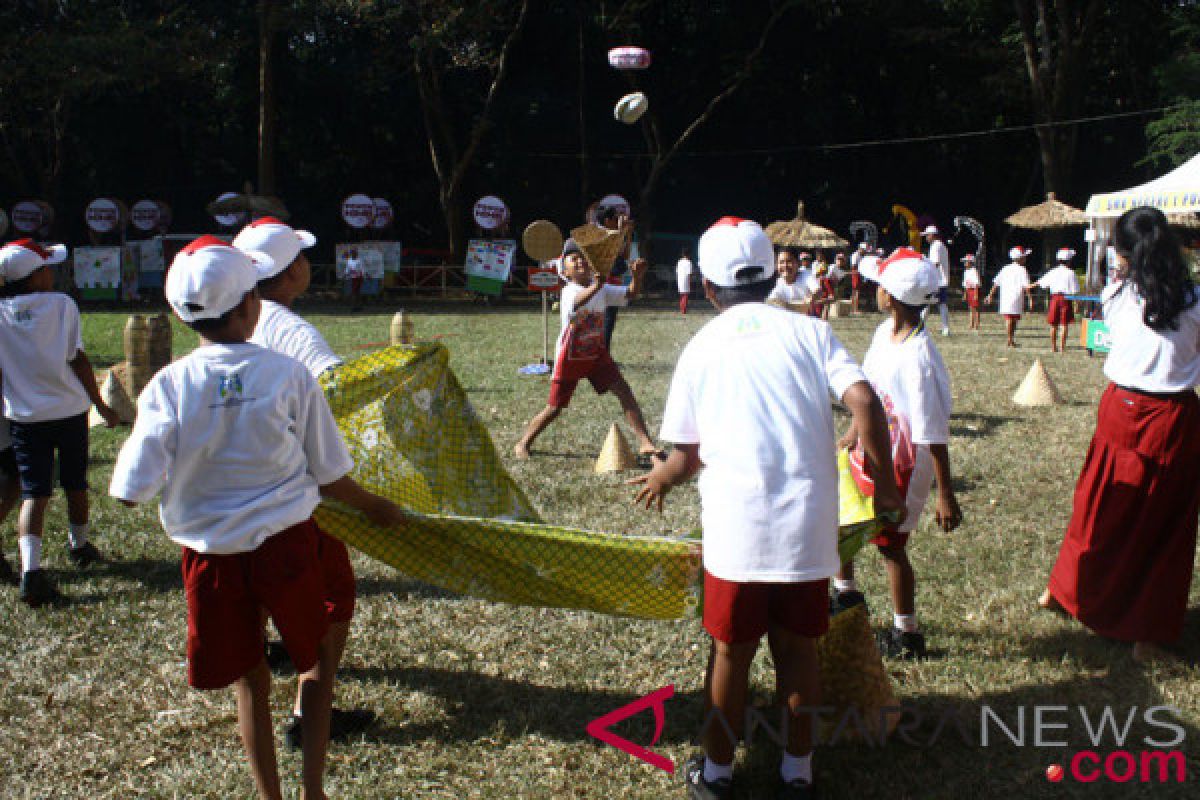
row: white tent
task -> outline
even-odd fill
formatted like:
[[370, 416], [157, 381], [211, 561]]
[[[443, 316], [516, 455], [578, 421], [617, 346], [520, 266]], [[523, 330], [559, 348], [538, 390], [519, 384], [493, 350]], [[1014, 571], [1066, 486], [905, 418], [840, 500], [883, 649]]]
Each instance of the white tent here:
[[1157, 208], [1167, 214], [1200, 213], [1200, 153], [1171, 172], [1144, 184], [1123, 190], [1093, 195], [1089, 200], [1085, 212], [1092, 230], [1088, 232], [1089, 251], [1087, 286], [1094, 291], [1103, 285], [1102, 277], [1111, 257], [1107, 251], [1116, 217], [1133, 208], [1145, 206]]

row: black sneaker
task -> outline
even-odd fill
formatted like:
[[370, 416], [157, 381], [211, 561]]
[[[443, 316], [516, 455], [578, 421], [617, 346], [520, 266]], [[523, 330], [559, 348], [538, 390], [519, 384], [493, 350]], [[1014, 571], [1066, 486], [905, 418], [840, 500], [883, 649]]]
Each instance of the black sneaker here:
[[903, 660], [918, 660], [926, 658], [926, 645], [924, 636], [919, 632], [905, 632], [893, 627], [886, 631], [882, 631], [877, 634], [877, 644], [882, 655]]
[[12, 567], [5, 557], [0, 552], [0, 583], [4, 583], [15, 586], [19, 585], [20, 581], [19, 575]]
[[729, 800], [732, 796], [732, 780], [724, 779], [710, 783], [704, 779], [703, 774], [705, 758], [702, 754], [690, 758], [685, 767], [685, 782], [688, 788], [688, 794], [689, 800]]
[[21, 601], [34, 608], [49, 604], [59, 604], [65, 599], [52, 584], [46, 576], [42, 569], [25, 571], [21, 576], [19, 597]]
[[849, 590], [845, 591], [835, 591], [831, 599], [830, 606], [830, 614], [835, 615], [848, 610], [857, 606], [866, 604], [865, 597], [863, 593], [856, 590]]
[[800, 779], [795, 780], [781, 783], [776, 795], [776, 800], [816, 800], [817, 796], [814, 783]]
[[[375, 712], [364, 709], [343, 710], [335, 708], [331, 710], [330, 741], [338, 741], [347, 739], [354, 735], [365, 731], [376, 719]], [[289, 747], [295, 750], [302, 749], [302, 717], [293, 715], [292, 721], [288, 726], [285, 732], [285, 738]]]
[[90, 541], [81, 546], [67, 549], [69, 558], [76, 567], [81, 568], [85, 568], [94, 563], [100, 563], [105, 560], [103, 555]]

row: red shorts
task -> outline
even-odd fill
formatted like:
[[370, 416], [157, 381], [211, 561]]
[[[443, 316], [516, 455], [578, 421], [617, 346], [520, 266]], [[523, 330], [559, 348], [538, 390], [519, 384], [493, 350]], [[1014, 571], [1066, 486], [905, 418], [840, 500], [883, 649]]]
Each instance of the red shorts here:
[[828, 579], [794, 583], [742, 583], [723, 580], [704, 570], [703, 626], [715, 640], [732, 644], [758, 641], [776, 623], [796, 635], [814, 638], [826, 633], [829, 625]]
[[586, 377], [597, 394], [603, 394], [622, 378], [618, 367], [607, 352], [603, 352], [584, 374], [573, 377], [560, 377], [564, 374], [557, 363], [552, 379], [548, 405], [555, 408], [566, 408], [569, 404], [579, 380]]
[[886, 529], [871, 539], [871, 543], [881, 547], [886, 547], [900, 549], [905, 549], [911, 532], [900, 532]]
[[221, 689], [245, 675], [264, 658], [264, 629], [261, 613], [264, 609], [272, 619], [297, 670], [303, 673], [317, 662], [318, 647], [329, 626], [324, 599], [326, 591], [318, 555], [319, 529], [310, 519], [272, 536], [252, 552], [229, 554], [203, 554], [184, 547], [182, 557], [183, 581], [187, 599], [187, 648], [189, 684], [198, 689]]
[[1067, 325], [1074, 321], [1074, 316], [1072, 304], [1063, 294], [1053, 294], [1050, 300], [1047, 313], [1047, 323], [1052, 326]]
[[345, 543], [318, 528], [317, 552], [325, 587], [325, 607], [329, 623], [349, 622], [353, 617], [356, 597], [355, 578]]
[[1020, 321], [1022, 314], [1000, 314], [1004, 319], [1014, 321]]
[[975, 310], [978, 310], [980, 306], [979, 301], [979, 289], [974, 287], [965, 289], [965, 298], [968, 308]]
[[858, 290], [860, 287], [862, 281], [860, 273], [856, 271], [850, 273], [851, 286], [852, 290]]

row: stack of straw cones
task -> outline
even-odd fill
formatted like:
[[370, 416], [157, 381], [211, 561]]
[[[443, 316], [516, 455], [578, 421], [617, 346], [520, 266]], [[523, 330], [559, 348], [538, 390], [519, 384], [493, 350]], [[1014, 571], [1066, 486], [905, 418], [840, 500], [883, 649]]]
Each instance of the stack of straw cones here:
[[821, 682], [821, 704], [837, 709], [834, 713], [825, 717], [821, 741], [829, 741], [848, 710], [857, 711], [862, 730], [853, 723], [836, 732], [838, 740], [860, 738], [864, 731], [874, 743], [882, 742], [894, 729], [900, 720], [894, 710], [889, 713], [884, 710], [899, 706], [890, 679], [884, 668], [869, 621], [866, 604], [860, 604], [832, 616], [828, 630], [817, 642]]
[[619, 231], [613, 230], [590, 224], [571, 229], [571, 237], [581, 249], [585, 257], [594, 270], [603, 278], [607, 278], [617, 257], [619, 256], [625, 245], [625, 236]]
[[598, 474], [609, 473], [631, 469], [636, 466], [636, 459], [628, 443], [616, 423], [612, 423], [594, 467], [594, 472]]
[[1016, 391], [1012, 399], [1013, 403], [1020, 406], [1034, 407], [1061, 404], [1063, 400], [1054, 383], [1045, 369], [1040, 359], [1036, 359], [1026, 376]]

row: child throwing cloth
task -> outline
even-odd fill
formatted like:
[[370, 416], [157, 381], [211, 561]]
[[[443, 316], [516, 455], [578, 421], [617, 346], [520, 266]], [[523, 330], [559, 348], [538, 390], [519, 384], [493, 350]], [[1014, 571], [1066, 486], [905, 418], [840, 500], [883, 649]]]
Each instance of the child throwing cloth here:
[[270, 800], [282, 799], [269, 706], [270, 674], [264, 658], [263, 609], [271, 617], [302, 679], [303, 761], [302, 799], [322, 800], [333, 681], [319, 673], [328, 660], [330, 612], [319, 550], [319, 532], [311, 516], [322, 495], [350, 505], [380, 526], [400, 525], [405, 515], [395, 504], [364, 491], [347, 476], [353, 465], [319, 386], [301, 363], [248, 342], [259, 318], [258, 272], [273, 263], [267, 254], [251, 256], [209, 235], [187, 245], [171, 264], [164, 292], [175, 314], [201, 336], [199, 348], [159, 371], [139, 396], [136, 423], [115, 464], [109, 493], [127, 505], [150, 501], [161, 489], [160, 518], [167, 533], [181, 547], [188, 622], [187, 649], [189, 685], [199, 689], [235, 688], [240, 732], [259, 795]]
[[863, 374], [826, 322], [765, 305], [774, 282], [772, 243], [756, 222], [725, 216], [701, 237], [698, 254], [705, 294], [720, 313], [694, 336], [679, 358], [666, 401], [661, 436], [676, 445], [665, 461], [656, 462], [650, 473], [631, 482], [641, 486], [635, 501], [660, 509], [667, 493], [697, 473], [702, 504], [704, 587], [703, 625], [713, 639], [706, 681], [707, 707], [720, 711], [723, 722], [706, 726], [703, 738], [704, 754], [688, 761], [685, 778], [691, 799], [731, 798], [733, 765], [747, 698], [749, 669], [764, 633], [774, 662], [779, 703], [788, 708], [787, 740], [780, 769], [779, 798], [812, 798], [812, 730], [803, 710], [820, 704], [816, 641], [829, 627], [828, 579], [837, 571], [838, 481], [831, 398], [840, 399], [853, 416], [872, 465], [882, 477], [876, 496], [877, 511], [901, 510], [903, 503], [895, 487], [884, 411]]
[[658, 450], [649, 435], [637, 400], [608, 351], [604, 336], [605, 310], [610, 307], [624, 306], [640, 293], [647, 263], [639, 259], [631, 265], [633, 276], [629, 287], [606, 284], [589, 263], [574, 239], [567, 239], [563, 248], [560, 271], [567, 283], [562, 290], [560, 300], [562, 327], [558, 342], [549, 398], [546, 407], [529, 422], [521, 439], [513, 448], [517, 459], [528, 459], [534, 441], [567, 407], [579, 382], [586, 378], [599, 395], [611, 391], [619, 401], [629, 424], [639, 439], [639, 454], [645, 463]]

